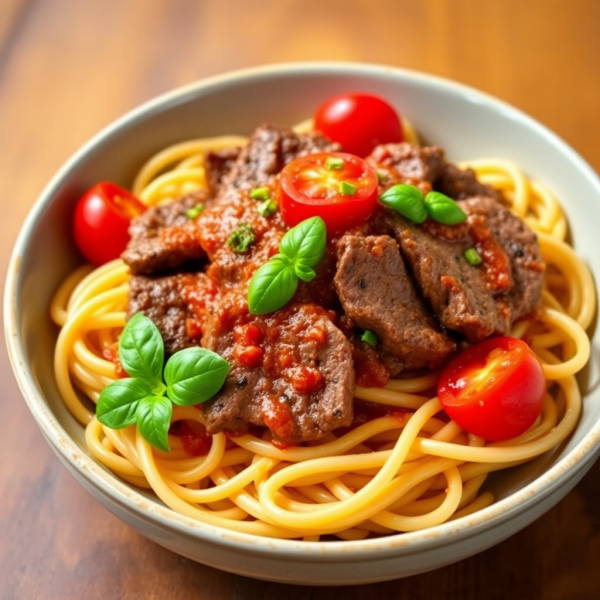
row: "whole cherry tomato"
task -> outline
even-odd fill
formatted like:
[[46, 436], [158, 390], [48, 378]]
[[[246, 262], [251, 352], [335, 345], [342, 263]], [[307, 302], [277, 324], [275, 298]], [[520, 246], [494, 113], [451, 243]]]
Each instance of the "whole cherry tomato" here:
[[443, 372], [438, 384], [438, 397], [448, 415], [460, 426], [468, 432], [493, 441], [502, 441], [518, 436], [531, 427], [542, 411], [546, 390], [546, 381], [541, 364], [529, 346], [521, 340], [509, 337], [491, 338], [469, 348], [452, 360]]
[[144, 204], [128, 191], [112, 183], [106, 182], [101, 182], [89, 189], [79, 200], [75, 210], [73, 222], [73, 233], [75, 242], [82, 255], [96, 267], [119, 257], [124, 250], [129, 240], [128, 229], [132, 218], [142, 213], [146, 208]]
[[347, 93], [330, 98], [319, 107], [314, 116], [314, 129], [320, 132], [331, 140], [341, 144], [344, 151], [364, 157], [370, 154], [376, 145], [386, 143], [396, 143], [404, 140], [404, 135], [399, 115], [393, 107], [384, 100], [374, 95], [363, 93]]
[[378, 177], [372, 166], [362, 159], [354, 155], [343, 153], [317, 153], [298, 158], [286, 165], [281, 172], [278, 198], [281, 213], [286, 224], [291, 227], [310, 217], [319, 216], [325, 221], [329, 235], [343, 231], [366, 221], [374, 211], [377, 203]]

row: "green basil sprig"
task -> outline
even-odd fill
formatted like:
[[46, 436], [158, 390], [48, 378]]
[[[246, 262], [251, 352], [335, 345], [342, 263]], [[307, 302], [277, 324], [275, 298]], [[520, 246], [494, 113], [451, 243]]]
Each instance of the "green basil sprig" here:
[[423, 196], [421, 192], [417, 187], [406, 184], [399, 184], [391, 187], [380, 196], [380, 201], [385, 204], [393, 208], [397, 212], [415, 223], [423, 223], [427, 217], [427, 212], [423, 200]]
[[136, 424], [142, 436], [153, 446], [164, 451], [169, 451], [168, 435], [171, 419], [173, 403], [182, 406], [192, 406], [208, 400], [220, 390], [229, 371], [229, 363], [217, 354], [204, 348], [194, 347], [181, 350], [172, 355], [167, 362], [163, 374], [164, 352], [164, 343], [159, 330], [150, 319], [141, 313], [136, 313], [127, 323], [119, 340], [119, 356], [122, 366], [131, 378], [114, 381], [101, 392], [95, 412], [99, 422], [113, 429], [120, 429]]
[[461, 223], [465, 221], [467, 217], [465, 213], [454, 200], [439, 192], [432, 191], [427, 194], [424, 201], [427, 212], [432, 219], [446, 225], [453, 225]]
[[466, 221], [467, 215], [453, 199], [439, 192], [431, 191], [424, 198], [421, 191], [415, 186], [407, 184], [397, 184], [385, 191], [379, 198], [382, 203], [391, 207], [397, 212], [417, 224], [423, 223], [428, 216], [437, 222], [447, 225], [454, 225]]
[[299, 279], [309, 283], [316, 275], [314, 268], [321, 260], [325, 254], [327, 233], [325, 222], [319, 217], [312, 217], [303, 221], [287, 232], [280, 241], [279, 252], [255, 272], [250, 282], [248, 294], [248, 306], [251, 314], [266, 314], [277, 310], [289, 302], [295, 294]]

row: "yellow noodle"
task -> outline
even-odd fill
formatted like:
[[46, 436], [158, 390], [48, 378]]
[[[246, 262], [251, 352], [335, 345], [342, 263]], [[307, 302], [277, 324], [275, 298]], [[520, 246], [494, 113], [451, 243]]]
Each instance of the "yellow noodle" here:
[[[117, 378], [114, 364], [103, 356], [105, 349], [115, 343], [125, 322], [130, 272], [120, 259], [94, 270], [87, 265], [70, 273], [57, 291], [49, 308], [52, 319], [62, 328], [56, 345], [55, 370], [58, 387], [68, 409], [86, 427], [85, 438], [91, 455], [131, 485], [150, 488], [171, 509], [205, 523], [255, 535], [318, 541], [328, 534], [348, 540], [430, 527], [474, 512], [494, 502], [493, 496], [484, 488], [487, 473], [521, 464], [557, 446], [570, 435], [577, 423], [582, 407], [575, 376], [588, 360], [591, 347], [586, 332], [596, 312], [596, 292], [590, 272], [580, 257], [564, 241], [568, 225], [557, 200], [545, 184], [527, 179], [517, 166], [507, 161], [487, 159], [470, 162], [480, 180], [499, 187], [512, 208], [537, 233], [546, 267], [541, 307], [533, 317], [513, 324], [512, 335], [526, 340], [539, 357], [549, 384], [542, 415], [526, 433], [505, 442], [490, 443], [462, 430], [455, 422], [444, 420], [441, 406], [435, 395], [439, 372], [420, 372], [390, 381], [383, 389], [356, 387], [355, 398], [404, 409], [399, 414], [377, 418], [340, 435], [335, 431], [322, 440], [284, 449], [273, 444], [268, 434], [260, 438], [249, 433], [228, 439], [223, 433], [213, 436], [207, 456], [189, 457], [180, 438], [169, 435], [171, 453], [154, 450], [133, 426], [116, 431], [99, 424], [91, 409], [103, 387]], [[229, 136], [183, 142], [161, 151], [141, 168], [132, 190], [150, 206], [205, 187], [204, 154], [209, 150], [245, 146], [246, 137]], [[203, 424], [202, 413], [194, 408], [174, 407], [172, 421], [183, 420]], [[410, 124], [404, 123], [406, 138], [414, 143], [418, 139]], [[296, 131], [310, 131], [310, 120], [296, 126]]]

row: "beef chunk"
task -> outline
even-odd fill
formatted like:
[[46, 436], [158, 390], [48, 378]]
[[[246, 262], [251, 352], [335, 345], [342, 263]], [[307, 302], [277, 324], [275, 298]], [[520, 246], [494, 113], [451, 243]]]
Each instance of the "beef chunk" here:
[[207, 182], [211, 193], [216, 196], [219, 189], [224, 178], [231, 169], [238, 157], [240, 152], [240, 148], [228, 148], [220, 150], [206, 153], [204, 164]]
[[491, 186], [482, 183], [477, 180], [475, 173], [472, 169], [461, 169], [451, 163], [445, 163], [440, 175], [435, 179], [434, 188], [443, 193], [456, 200], [462, 200], [472, 196], [486, 196], [494, 199], [499, 202], [505, 202], [500, 192]]
[[132, 275], [130, 282], [128, 317], [140, 311], [151, 319], [161, 332], [164, 341], [166, 354], [170, 355], [184, 348], [199, 345], [203, 329], [218, 293], [216, 286], [204, 273], [180, 273], [174, 275], [159, 277]]
[[511, 310], [511, 322], [530, 313], [540, 304], [543, 279], [543, 263], [535, 234], [525, 225], [523, 221], [507, 209], [491, 199], [486, 197], [476, 197], [467, 199], [460, 204], [469, 215], [469, 220], [479, 215], [484, 218], [492, 234], [499, 242], [511, 262], [512, 267], [513, 285], [511, 290], [506, 294], [505, 298]]
[[417, 295], [401, 258], [397, 242], [387, 236], [363, 236], [346, 234], [337, 242], [338, 264], [334, 284], [345, 313], [360, 328], [373, 331], [378, 336], [382, 350], [399, 359], [405, 369], [437, 366], [455, 347], [454, 342], [441, 332]]
[[204, 257], [204, 252], [200, 244], [195, 223], [187, 215], [188, 210], [199, 204], [205, 204], [209, 196], [205, 192], [199, 191], [170, 203], [149, 208], [141, 215], [133, 219], [129, 229], [131, 239], [121, 257], [129, 266], [132, 272], [138, 274], [151, 274], [175, 268], [189, 261], [198, 261]]
[[428, 233], [425, 227], [416, 225], [388, 210], [387, 212], [390, 230], [400, 245], [402, 255], [419, 285], [423, 295], [442, 324], [447, 328], [460, 333], [473, 343], [484, 339], [495, 333], [506, 333], [510, 325], [510, 308], [501, 300], [496, 300], [492, 291], [488, 288], [484, 269], [471, 266], [464, 257], [464, 251], [474, 244], [469, 238], [452, 241]]
[[419, 147], [406, 142], [395, 144], [385, 144], [377, 146], [373, 151], [368, 160], [376, 165], [391, 168], [401, 174], [403, 177], [417, 181], [426, 181], [431, 183], [440, 176], [445, 164], [444, 152], [441, 148], [434, 146]]
[[[351, 424], [354, 381], [354, 372], [350, 344], [340, 330], [333, 325], [323, 309], [315, 305], [296, 304], [269, 315], [254, 317], [246, 314], [244, 293], [238, 290], [227, 295], [219, 305], [203, 340], [204, 346], [218, 353], [230, 362], [231, 368], [223, 388], [216, 397], [203, 405], [208, 433], [215, 433], [225, 430], [244, 431], [251, 425], [268, 426], [275, 438], [290, 443], [295, 443], [322, 438], [333, 429]], [[259, 351], [248, 352], [247, 327], [253, 327], [254, 337], [259, 336]]]
[[262, 125], [256, 129], [250, 138], [248, 146], [242, 149], [237, 160], [229, 172], [226, 179], [235, 187], [245, 189], [268, 184], [277, 173], [287, 164], [297, 157], [317, 152], [332, 151], [339, 150], [339, 145], [331, 142], [319, 134], [315, 133], [296, 134], [290, 130], [281, 129], [271, 125]]

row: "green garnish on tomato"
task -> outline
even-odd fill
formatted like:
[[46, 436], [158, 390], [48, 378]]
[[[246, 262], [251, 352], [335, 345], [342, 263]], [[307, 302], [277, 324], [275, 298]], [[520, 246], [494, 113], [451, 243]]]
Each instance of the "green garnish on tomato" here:
[[[344, 231], [364, 222], [370, 217], [376, 208], [378, 180], [375, 170], [364, 160], [354, 155], [342, 153], [315, 153], [295, 159], [282, 169], [278, 188], [280, 212], [287, 225], [294, 226], [308, 218], [318, 216], [323, 219], [330, 235]], [[339, 168], [328, 168], [327, 163], [332, 164], [332, 159]]]

